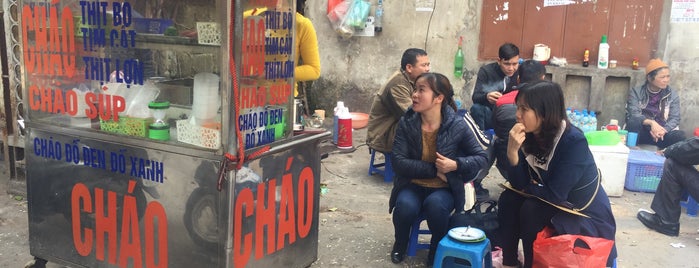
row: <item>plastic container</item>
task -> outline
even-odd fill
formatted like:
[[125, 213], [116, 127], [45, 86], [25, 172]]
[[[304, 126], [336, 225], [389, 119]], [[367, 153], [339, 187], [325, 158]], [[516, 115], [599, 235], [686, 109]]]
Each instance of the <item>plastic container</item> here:
[[631, 150], [629, 154], [625, 184], [626, 190], [641, 192], [655, 192], [662, 176], [665, 158], [652, 151], [640, 150]]
[[338, 136], [337, 147], [340, 149], [350, 149], [353, 147], [352, 142], [352, 118], [349, 112], [347, 107], [342, 107], [338, 113], [338, 132], [337, 130]]
[[620, 140], [618, 133], [614, 131], [587, 131], [585, 135], [589, 145], [610, 145], [608, 146], [619, 144]]
[[201, 126], [205, 124], [212, 123], [215, 121], [221, 102], [219, 92], [219, 81], [220, 79], [218, 75], [211, 73], [199, 73], [194, 76], [193, 89], [192, 119], [194, 124]]
[[607, 42], [607, 36], [603, 35], [600, 42], [598, 52], [598, 58], [597, 65], [599, 69], [607, 69], [609, 66], [609, 50], [610, 46]]
[[626, 145], [627, 143], [627, 139], [628, 131], [626, 130], [619, 130], [618, 132], [620, 140], [620, 142]]
[[628, 132], [627, 137], [627, 146], [632, 147], [636, 146], [638, 135], [638, 133], [634, 132]]
[[338, 142], [338, 123], [339, 117], [338, 119], [338, 114], [344, 107], [345, 109], [344, 102], [342, 101], [338, 101], [335, 108], [334, 107], [333, 127], [332, 133], [333, 135], [333, 144], [337, 144]]

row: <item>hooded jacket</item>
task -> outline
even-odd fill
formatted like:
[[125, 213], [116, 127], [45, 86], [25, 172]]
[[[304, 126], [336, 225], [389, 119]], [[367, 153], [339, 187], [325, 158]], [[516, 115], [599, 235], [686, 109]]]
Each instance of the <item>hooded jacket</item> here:
[[[464, 119], [460, 116], [449, 106], [443, 105], [441, 109], [442, 115], [442, 121], [437, 134], [437, 152], [457, 162], [457, 169], [446, 174], [448, 184], [454, 197], [454, 206], [457, 210], [464, 207], [465, 201], [464, 183], [468, 182], [474, 179], [478, 171], [486, 167], [487, 163], [487, 154], [482, 147]], [[389, 202], [389, 214], [395, 206], [397, 195], [403, 188], [410, 184], [412, 179], [429, 179], [437, 177], [437, 169], [434, 163], [425, 162], [421, 160], [422, 152], [421, 116], [410, 108], [399, 122], [393, 146], [392, 166], [395, 173], [394, 183]]]

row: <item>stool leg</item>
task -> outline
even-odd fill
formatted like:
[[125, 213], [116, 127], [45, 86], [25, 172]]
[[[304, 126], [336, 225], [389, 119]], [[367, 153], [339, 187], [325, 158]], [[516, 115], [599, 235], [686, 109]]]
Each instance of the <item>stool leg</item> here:
[[384, 182], [392, 182], [394, 174], [392, 170], [391, 158], [391, 154], [389, 153], [384, 153], [385, 162], [384, 169]]
[[696, 217], [697, 215], [699, 205], [695, 199], [690, 195], [688, 195], [687, 204], [686, 208], [688, 216]]

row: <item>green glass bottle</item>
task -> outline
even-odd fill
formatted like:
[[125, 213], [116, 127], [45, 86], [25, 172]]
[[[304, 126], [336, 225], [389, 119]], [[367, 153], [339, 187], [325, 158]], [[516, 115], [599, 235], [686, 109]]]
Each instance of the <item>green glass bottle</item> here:
[[462, 50], [462, 41], [463, 37], [460, 37], [459, 39], [457, 51], [455, 55], [454, 62], [454, 73], [455, 77], [462, 78], [464, 60], [464, 56]]

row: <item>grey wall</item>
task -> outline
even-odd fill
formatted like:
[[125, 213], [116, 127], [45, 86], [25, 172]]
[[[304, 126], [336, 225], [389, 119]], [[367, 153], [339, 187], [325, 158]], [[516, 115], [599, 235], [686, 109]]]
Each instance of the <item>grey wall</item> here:
[[[369, 112], [371, 96], [400, 65], [400, 56], [407, 47], [425, 48], [431, 58], [432, 71], [447, 74], [465, 105], [470, 107], [470, 96], [478, 69], [484, 62], [477, 61], [480, 29], [480, 12], [483, 0], [436, 0], [435, 12], [415, 12], [415, 0], [384, 1], [385, 11], [383, 32], [374, 37], [354, 37], [344, 39], [335, 33], [326, 16], [327, 0], [317, 1], [308, 1], [306, 14], [313, 22], [318, 35], [321, 60], [321, 78], [313, 84], [309, 92], [309, 101], [312, 108], [322, 108], [331, 112], [336, 101], [341, 100], [353, 111]], [[682, 97], [682, 128], [690, 135], [699, 124], [699, 117], [691, 113], [696, 110], [699, 93], [699, 48], [699, 27], [695, 24], [670, 23], [669, 16], [671, 1], [666, 0], [661, 21], [658, 56], [670, 65], [672, 73], [671, 86], [679, 91]], [[600, 125], [609, 118], [624, 119], [625, 94], [629, 91], [625, 86], [607, 86], [600, 97], [613, 101], [603, 103], [608, 112], [602, 112], [604, 121], [600, 120]], [[465, 73], [463, 80], [453, 77], [453, 59], [459, 36], [464, 36]], [[573, 88], [580, 87], [592, 92], [592, 83], [573, 74], [580, 70], [571, 70], [564, 86]], [[576, 99], [575, 103], [591, 103], [598, 95], [579, 102], [580, 95], [567, 98]], [[637, 75], [629, 69], [627, 74], [621, 75], [632, 77]], [[635, 84], [642, 83], [644, 79], [634, 79]], [[371, 4], [376, 5], [377, 1], [373, 0]], [[641, 68], [646, 65], [642, 61]]]

